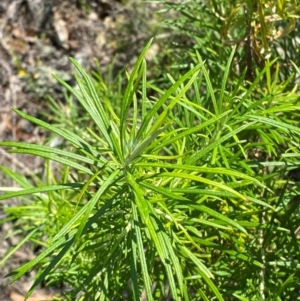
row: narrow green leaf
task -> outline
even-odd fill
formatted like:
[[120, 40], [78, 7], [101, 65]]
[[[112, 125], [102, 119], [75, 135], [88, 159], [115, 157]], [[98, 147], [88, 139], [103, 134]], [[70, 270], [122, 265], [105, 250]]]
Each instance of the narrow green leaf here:
[[166, 126], [160, 129], [153, 133], [148, 137], [140, 144], [139, 144], [130, 155], [129, 153], [129, 157], [126, 158], [125, 162], [125, 166], [129, 166], [132, 162], [135, 159], [142, 154], [145, 149], [154, 141], [156, 137], [165, 131], [167, 127], [171, 126], [170, 125], [166, 125]]
[[102, 195], [103, 194], [104, 194], [109, 187], [114, 183], [116, 178], [119, 174], [119, 170], [116, 170], [104, 181], [99, 189], [93, 197], [86, 205], [84, 205], [82, 209], [83, 209], [80, 224], [78, 228], [78, 230], [75, 237], [75, 242], [79, 239], [89, 218], [92, 211]]
[[159, 175], [162, 177], [182, 178], [207, 184], [218, 188], [229, 192], [234, 194], [240, 198], [244, 200], [247, 200], [247, 198], [243, 195], [231, 188], [221, 183], [214, 181], [198, 176], [190, 174], [175, 172], [164, 172]]
[[213, 88], [212, 83], [210, 79], [209, 73], [205, 67], [201, 57], [200, 56], [198, 52], [197, 53], [197, 57], [200, 62], [201, 66], [201, 69], [205, 78], [207, 86], [208, 91], [211, 97], [211, 98], [213, 105], [216, 116], [217, 116], [220, 114], [219, 109], [216, 98], [215, 93]]
[[257, 122], [255, 121], [248, 123], [241, 126], [229, 133], [221, 137], [218, 140], [211, 143], [198, 152], [195, 156], [192, 157], [185, 163], [189, 164], [193, 164], [206, 154], [214, 149], [219, 145], [230, 138], [254, 124]]
[[136, 234], [133, 229], [134, 227], [134, 219], [131, 224], [131, 236], [130, 234], [131, 245], [132, 249], [130, 253], [131, 255], [130, 268], [131, 266], [130, 272], [131, 270], [132, 288], [134, 300], [135, 301], [139, 301], [139, 286], [138, 279], [137, 274], [138, 276], [137, 265], [137, 243]]
[[171, 200], [171, 199], [178, 200], [189, 200], [189, 199], [184, 197], [179, 194], [172, 193], [170, 190], [159, 186], [156, 186], [146, 182], [139, 182], [140, 185], [151, 190], [164, 196]]
[[[166, 231], [161, 224], [159, 228], [157, 224], [157, 222], [159, 222], [158, 218], [156, 223], [156, 218], [151, 217], [151, 220], [155, 229], [156, 229], [160, 245], [162, 247], [163, 255], [162, 253], [164, 260], [165, 258], [165, 262], [164, 264], [169, 282], [170, 287], [172, 295], [172, 296], [176, 301], [180, 299], [178, 299], [177, 289], [173, 275], [172, 264], [174, 269], [175, 268], [173, 260], [174, 259], [176, 260], [174, 256], [171, 259], [169, 256], [170, 245], [171, 243], [167, 234]], [[182, 284], [181, 282], [180, 291], [182, 291]], [[178, 264], [178, 261], [174, 263]]]
[[54, 154], [55, 153], [46, 152], [38, 150], [29, 149], [25, 148], [27, 149], [13, 149], [10, 151], [14, 153], [25, 154], [34, 155], [40, 157], [54, 161], [62, 164], [68, 166], [72, 167], [77, 170], [85, 174], [87, 174], [92, 175], [93, 173], [90, 169], [77, 163], [72, 160], [70, 160]]
[[124, 95], [124, 97], [121, 108], [120, 125], [120, 130], [121, 148], [124, 154], [125, 144], [125, 130], [127, 121], [127, 117], [129, 108], [132, 101], [132, 97], [134, 92], [134, 81], [135, 81], [138, 74], [138, 72], [146, 54], [146, 53], [150, 47], [153, 39], [151, 39], [147, 44], [141, 53], [130, 75], [130, 76]]
[[[85, 156], [82, 156], [73, 152], [69, 152], [64, 150], [55, 148], [48, 146], [39, 145], [26, 143], [22, 142], [8, 142], [4, 141], [6, 142], [0, 142], [0, 146], [4, 146], [15, 147], [19, 149], [19, 150], [30, 149], [28, 150], [33, 150], [55, 154], [76, 160], [92, 165], [96, 165], [98, 167], [102, 167], [100, 166], [104, 165], [99, 162], [95, 162], [95, 158], [91, 159]], [[11, 151], [14, 152], [14, 150]], [[96, 164], [98, 163], [99, 165]]]
[[249, 115], [249, 119], [250, 117], [251, 119], [259, 122], [264, 124], [268, 124], [277, 128], [279, 128], [287, 132], [290, 131], [292, 131], [297, 134], [300, 134], [300, 128], [284, 122], [274, 120], [274, 119], [263, 117], [261, 116]]
[[135, 196], [135, 200], [141, 219], [146, 226], [148, 231], [149, 231], [151, 238], [155, 246], [159, 256], [164, 265], [165, 261], [163, 247], [160, 242], [158, 237], [157, 232], [151, 219], [150, 218], [150, 212], [155, 215], [155, 211], [153, 209], [151, 204], [147, 202], [147, 201], [144, 197], [143, 191], [142, 190], [137, 183], [134, 178], [130, 173], [127, 173], [127, 180], [132, 189], [133, 192]]
[[55, 185], [46, 186], [42, 186], [34, 188], [24, 189], [4, 194], [5, 195], [0, 195], [0, 201], [3, 200], [15, 197], [17, 197], [25, 195], [32, 195], [38, 193], [42, 194], [47, 192], [59, 190], [64, 190], [69, 189], [73, 190], [75, 189], [80, 188], [84, 185], [81, 183], [69, 183], [65, 184]]
[[224, 215], [217, 212], [206, 206], [202, 205], [192, 204], [188, 204], [192, 207], [198, 210], [206, 213], [211, 216], [223, 221], [229, 225], [230, 225], [238, 229], [244, 233], [247, 234], [247, 231], [240, 225], [235, 221], [229, 218]]
[[[19, 174], [19, 173], [12, 170], [4, 166], [0, 165], [0, 170], [1, 170], [22, 187], [25, 188], [31, 188], [32, 186], [29, 182], [27, 178], [26, 177]], [[1, 192], [1, 187], [0, 190]]]
[[214, 278], [213, 274], [212, 274], [206, 266], [192, 253], [189, 249], [184, 246], [181, 246], [180, 248], [185, 255], [196, 265], [201, 272], [201, 274], [206, 276], [208, 278]]
[[159, 145], [160, 150], [161, 149], [165, 146], [175, 142], [185, 137], [187, 137], [194, 133], [200, 132], [200, 130], [205, 129], [207, 129], [209, 125], [212, 125], [225, 116], [231, 112], [229, 111], [228, 111], [221, 114], [217, 117], [214, 117], [205, 122], [201, 123], [201, 124], [189, 129], [185, 130], [178, 134], [178, 133], [172, 138], [166, 139], [164, 138]]
[[27, 300], [33, 292], [42, 282], [50, 273], [53, 269], [60, 261], [66, 254], [70, 249], [72, 245], [72, 240], [69, 240], [64, 246], [62, 250], [52, 259], [50, 263], [42, 272], [37, 278], [34, 282], [25, 296], [25, 300]]
[[285, 289], [289, 287], [294, 280], [294, 274], [291, 274], [276, 290], [270, 297], [265, 300], [267, 301], [271, 301], [276, 299], [274, 298], [277, 298], [283, 293]]
[[[175, 274], [177, 278], [179, 291], [183, 294], [183, 281], [184, 283], [182, 271], [180, 263], [178, 259], [178, 255], [175, 254], [176, 248], [172, 244], [169, 237], [168, 237], [165, 232], [163, 235], [165, 236], [165, 244], [167, 248], [169, 255], [170, 260], [175, 271]], [[174, 287], [173, 290], [175, 289]]]
[[137, 242], [137, 248], [139, 255], [144, 282], [146, 294], [147, 296], [147, 300], [152, 301], [154, 300], [152, 296], [151, 287], [151, 282], [150, 277], [148, 271], [145, 255], [145, 251], [144, 248], [143, 243], [140, 226], [138, 225], [139, 223], [138, 213], [136, 209], [137, 205], [133, 202], [132, 201], [131, 205], [133, 216], [133, 221], [132, 228], [135, 233], [135, 235]]
[[68, 245], [73, 243], [76, 230], [72, 230], [67, 236], [63, 236], [57, 241], [50, 246], [40, 254], [32, 260], [21, 267], [12, 272], [7, 275], [8, 276], [14, 275], [13, 280], [14, 281], [18, 280], [21, 277], [39, 263], [43, 261], [46, 258], [50, 256], [53, 252], [57, 250], [64, 245]]
[[23, 118], [44, 128], [60, 136], [70, 142], [78, 148], [83, 149], [96, 157], [100, 154], [94, 151], [93, 147], [88, 144], [85, 140], [68, 130], [66, 129], [59, 129], [39, 119], [32, 116], [28, 115], [17, 109], [13, 109], [14, 113], [15, 112]]
[[4, 264], [15, 252], [27, 242], [30, 241], [31, 237], [40, 229], [37, 228], [33, 230], [26, 236], [20, 241], [14, 247], [10, 249], [0, 261], [0, 266]]
[[226, 85], [228, 78], [229, 73], [233, 58], [236, 50], [236, 46], [235, 45], [232, 49], [230, 56], [228, 59], [224, 74], [222, 78], [222, 83], [220, 92], [220, 96], [218, 102], [219, 102], [219, 106], [220, 112], [221, 112], [223, 108], [224, 92], [225, 94]]
[[175, 93], [177, 88], [181, 86], [181, 84], [196, 73], [198, 72], [202, 65], [200, 64], [190, 70], [184, 75], [174, 84], [173, 84], [171, 88], [169, 88], [155, 104], [142, 122], [141, 126], [137, 134], [137, 138], [138, 140], [142, 139], [142, 136], [145, 135], [145, 132], [150, 122], [157, 112], [169, 98], [173, 93]]

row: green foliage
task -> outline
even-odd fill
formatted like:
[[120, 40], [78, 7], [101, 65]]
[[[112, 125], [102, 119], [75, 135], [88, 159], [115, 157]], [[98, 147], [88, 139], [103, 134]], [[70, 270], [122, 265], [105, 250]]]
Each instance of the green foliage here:
[[[240, 65], [240, 73], [232, 71], [236, 68], [235, 60], [240, 50], [238, 46], [229, 47], [218, 57], [218, 42], [211, 34], [225, 25], [214, 22], [209, 13], [205, 19], [199, 19], [207, 26], [203, 36], [211, 40], [212, 51], [200, 47], [190, 55], [186, 71], [173, 77], [167, 73], [168, 89], [147, 80], [147, 63], [144, 57], [152, 42], [144, 48], [133, 69], [126, 77], [127, 86], [123, 88], [124, 79], [119, 76], [113, 81], [105, 81], [99, 74], [89, 75], [75, 60], [71, 59], [77, 71], [76, 76], [78, 88], [73, 88], [61, 79], [57, 79], [70, 95], [66, 97], [68, 111], [64, 112], [62, 105], [50, 100], [55, 116], [51, 124], [16, 110], [20, 116], [60, 137], [64, 141], [60, 148], [18, 142], [0, 142], [1, 146], [10, 148], [11, 152], [35, 155], [46, 159], [44, 181], [37, 178], [35, 187], [23, 177], [7, 169], [1, 168], [20, 185], [21, 189], [1, 195], [0, 200], [16, 197], [23, 198], [24, 205], [6, 209], [10, 215], [19, 218], [15, 225], [27, 235], [15, 250], [23, 243], [30, 241], [41, 246], [41, 251], [36, 258], [10, 274], [15, 281], [34, 268], [40, 270], [27, 296], [42, 282], [52, 285], [65, 284], [69, 288], [63, 300], [189, 300], [297, 300], [299, 283], [298, 197], [299, 183], [300, 103], [294, 74], [282, 79], [280, 62], [266, 58], [254, 67], [251, 81], [245, 65]], [[198, 7], [201, 14], [211, 7], [203, 5]], [[225, 2], [211, 1], [221, 9]], [[187, 6], [179, 5], [180, 10], [186, 15]], [[208, 24], [215, 24], [216, 28], [210, 28]]]
[[179, 2], [173, 1], [159, 1], [164, 4], [161, 13], [172, 12], [165, 23], [169, 38], [173, 43], [171, 55], [174, 59], [173, 64], [180, 68], [188, 66], [191, 49], [196, 49], [207, 62], [213, 80], [219, 80], [219, 70], [225, 67], [232, 46], [237, 46], [234, 71], [238, 76], [247, 68], [246, 76], [248, 80], [254, 81], [256, 67], [263, 68], [267, 60], [272, 60], [279, 56], [281, 78], [286, 78], [294, 71], [289, 59], [299, 64], [299, 16], [300, 4], [298, 0], [288, 1], [255, 1], [251, 0], [245, 1], [236, 0], [228, 2], [223, 0], [213, 1], [188, 0]]

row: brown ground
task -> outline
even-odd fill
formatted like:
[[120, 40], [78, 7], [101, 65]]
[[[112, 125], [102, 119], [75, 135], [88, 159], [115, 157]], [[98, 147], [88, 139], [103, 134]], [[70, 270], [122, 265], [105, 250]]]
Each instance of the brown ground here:
[[[94, 58], [97, 58], [104, 73], [113, 59], [117, 54], [116, 68], [132, 62], [141, 48], [151, 36], [144, 21], [151, 16], [151, 12], [140, 7], [142, 0], [133, 0], [124, 6], [118, 0], [23, 0], [0, 0], [0, 141], [9, 140], [39, 143], [43, 141], [45, 134], [28, 122], [19, 118], [11, 109], [13, 107], [35, 116], [40, 116], [41, 112], [48, 112], [46, 94], [50, 94], [55, 99], [63, 99], [62, 90], [50, 74], [54, 73], [73, 85], [72, 72], [72, 66], [68, 58], [70, 56], [78, 60], [85, 68], [90, 69], [94, 67]], [[0, 275], [0, 301], [15, 301], [24, 300], [24, 295], [30, 286], [33, 274], [8, 287], [8, 279], [2, 279], [6, 274], [34, 257], [33, 251], [27, 247], [23, 247], [1, 266]], [[8, 153], [5, 149], [0, 148], [0, 164], [4, 165], [25, 175], [29, 175], [31, 171], [38, 171], [42, 168], [41, 160], [32, 157], [20, 156]], [[0, 228], [0, 261], [7, 254], [8, 250], [19, 242], [21, 238], [14, 236], [6, 238], [12, 231], [10, 223], [4, 223]], [[56, 292], [40, 288], [29, 300], [49, 300]], [[0, 192], [2, 187], [14, 186], [12, 181], [0, 173]], [[11, 200], [0, 203], [0, 220], [5, 219], [4, 207], [12, 205], [15, 200]]]

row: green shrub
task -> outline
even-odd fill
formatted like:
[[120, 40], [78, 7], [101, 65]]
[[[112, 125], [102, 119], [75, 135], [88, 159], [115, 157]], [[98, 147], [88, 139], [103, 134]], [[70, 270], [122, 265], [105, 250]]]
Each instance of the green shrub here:
[[[233, 8], [224, 1], [189, 1], [191, 6], [166, 3], [177, 9], [184, 16], [175, 20], [174, 27], [192, 35], [195, 43], [186, 50], [166, 45], [166, 52], [174, 50], [174, 59], [168, 58], [177, 65], [173, 76], [164, 72], [162, 81], [155, 80], [155, 73], [151, 73], [151, 82], [147, 78], [147, 63], [144, 57], [152, 42], [145, 47], [132, 70], [125, 79], [120, 75], [111, 80], [104, 80], [100, 74], [88, 75], [76, 61], [72, 61], [77, 70], [76, 77], [78, 88], [72, 88], [61, 79], [56, 78], [66, 90], [66, 107], [50, 99], [53, 116], [50, 124], [16, 110], [23, 118], [51, 132], [53, 137], [61, 137], [59, 148], [53, 148], [51, 140], [46, 146], [15, 142], [0, 142], [1, 146], [10, 148], [11, 152], [35, 155], [46, 159], [44, 176], [35, 176], [35, 187], [24, 177], [3, 167], [0, 168], [21, 186], [20, 190], [1, 195], [0, 200], [18, 197], [23, 200], [23, 205], [7, 208], [7, 213], [17, 220], [13, 227], [23, 230], [25, 238], [0, 262], [2, 263], [24, 243], [30, 241], [42, 249], [36, 258], [10, 274], [15, 281], [32, 269], [38, 270], [38, 275], [27, 296], [42, 282], [48, 285], [65, 285], [66, 289], [62, 300], [274, 300], [299, 300], [299, 224], [298, 220], [300, 116], [299, 95], [295, 79], [294, 68], [299, 73], [297, 62], [286, 67], [280, 58], [275, 59], [275, 45], [271, 54], [258, 61], [253, 54], [250, 74], [248, 62], [242, 59], [246, 53], [246, 47], [222, 44], [222, 36], [242, 33], [236, 31], [237, 25], [250, 20], [240, 13], [239, 1], [235, 1]], [[255, 37], [263, 46], [273, 47], [264, 27]], [[291, 2], [284, 7], [277, 1], [276, 9], [282, 8], [283, 15], [293, 19]], [[253, 8], [251, 21], [261, 18]]]
[[[172, 84], [166, 92], [146, 81], [146, 62], [143, 58], [151, 43], [147, 44], [129, 77], [118, 115], [109, 101], [99, 97], [101, 90], [95, 79], [90, 76], [72, 59], [78, 73], [76, 77], [79, 90], [73, 88], [58, 78], [59, 82], [70, 91], [85, 109], [93, 123], [88, 130], [79, 124], [81, 135], [67, 128], [60, 128], [16, 110], [22, 117], [64, 139], [68, 145], [68, 150], [16, 142], [1, 142], [1, 146], [10, 147], [12, 152], [36, 155], [64, 166], [59, 173], [53, 174], [48, 162], [46, 183], [33, 187], [20, 176], [6, 170], [24, 188], [19, 191], [3, 194], [0, 199], [30, 195], [26, 206], [11, 208], [8, 212], [19, 218], [18, 222], [28, 234], [26, 238], [43, 246], [42, 251], [35, 259], [13, 272], [14, 281], [36, 266], [40, 271], [27, 297], [45, 278], [49, 285], [62, 282], [68, 283], [70, 290], [64, 298], [71, 301], [80, 293], [80, 300], [138, 300], [144, 295], [150, 300], [164, 300], [171, 296], [176, 300], [231, 300], [234, 296], [241, 300], [279, 300], [279, 295], [292, 296], [297, 287], [298, 275], [297, 251], [299, 246], [294, 233], [297, 220], [296, 207], [288, 205], [297, 192], [297, 184], [286, 178], [287, 172], [298, 167], [299, 129], [297, 122], [299, 113], [298, 94], [294, 91], [284, 91], [289, 82], [279, 83], [277, 78], [271, 78], [270, 71], [277, 62], [268, 63], [249, 87], [244, 87], [242, 78], [237, 82], [235, 90], [227, 91], [226, 85], [234, 51], [232, 52], [219, 86], [213, 87], [208, 70], [198, 54], [198, 64], [176, 80], [169, 76]], [[262, 80], [267, 85], [264, 91], [258, 87]], [[205, 81], [206, 93], [198, 91]], [[147, 98], [155, 93], [157, 97]]]

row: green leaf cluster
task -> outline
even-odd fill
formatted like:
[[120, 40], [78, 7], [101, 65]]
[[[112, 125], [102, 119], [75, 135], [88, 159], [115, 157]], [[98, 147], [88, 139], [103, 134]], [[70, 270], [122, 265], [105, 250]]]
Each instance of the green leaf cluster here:
[[278, 60], [265, 60], [262, 68], [255, 69], [255, 78], [250, 82], [245, 68], [236, 76], [231, 76], [238, 47], [231, 47], [226, 60], [213, 68], [217, 73], [211, 73], [209, 61], [203, 61], [203, 53], [195, 51], [185, 73], [174, 76], [167, 74], [168, 89], [162, 88], [153, 81], [148, 81], [145, 55], [152, 42], [151, 40], [141, 53], [132, 71], [126, 74], [126, 88], [119, 84], [120, 75], [112, 85], [108, 85], [99, 74], [90, 75], [72, 58], [76, 71], [77, 89], [56, 77], [65, 88], [71, 113], [65, 120], [59, 106], [52, 98], [50, 103], [57, 116], [57, 124], [46, 122], [15, 109], [20, 116], [59, 137], [64, 141], [60, 148], [21, 142], [1, 142], [0, 146], [9, 148], [10, 152], [34, 155], [46, 159], [45, 174], [41, 178], [35, 177], [35, 187], [24, 177], [1, 166], [1, 169], [18, 183], [22, 188], [0, 195], [0, 201], [19, 196], [25, 205], [8, 208], [7, 212], [18, 219], [17, 225], [27, 236], [0, 262], [2, 263], [27, 240], [41, 246], [41, 252], [34, 259], [10, 274], [14, 282], [34, 268], [39, 270], [37, 277], [29, 291], [27, 297], [44, 281], [49, 285], [65, 284], [69, 288], [62, 300], [233, 300], [296, 300], [299, 286], [299, 242], [298, 238], [299, 150], [300, 137], [299, 118], [300, 109], [298, 88], [294, 81], [294, 73], [282, 81]]

